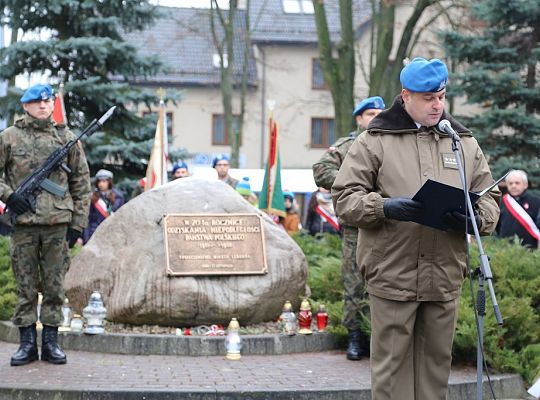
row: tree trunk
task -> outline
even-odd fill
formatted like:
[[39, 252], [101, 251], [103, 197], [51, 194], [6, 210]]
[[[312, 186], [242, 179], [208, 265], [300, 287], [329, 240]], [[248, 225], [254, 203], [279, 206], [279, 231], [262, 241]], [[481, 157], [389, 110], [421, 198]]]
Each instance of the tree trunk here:
[[395, 21], [395, 6], [393, 1], [385, 0], [379, 2], [379, 10], [376, 9], [375, 1], [373, 4], [373, 10], [374, 20], [377, 25], [377, 36], [371, 40], [375, 40], [376, 58], [376, 63], [370, 74], [370, 88], [369, 92], [370, 96], [379, 95], [384, 98], [386, 104], [391, 104], [392, 100], [400, 91], [401, 87], [399, 79], [399, 75], [403, 67], [403, 60], [409, 56], [413, 44], [413, 34], [420, 18], [425, 10], [430, 6], [440, 2], [440, 0], [418, 0], [415, 5], [413, 12], [409, 18], [403, 31], [401, 37], [394, 59], [391, 59], [391, 52], [393, 45], [393, 41]]
[[[376, 25], [376, 37], [371, 40], [376, 42], [373, 47], [375, 51], [375, 64], [370, 74], [369, 96], [381, 95], [383, 83], [388, 84], [390, 80], [387, 74], [393, 42], [395, 18], [395, 6], [392, 1], [385, 0], [379, 1], [379, 8], [378, 10], [374, 1], [372, 10], [373, 20]], [[384, 97], [384, 99], [387, 103], [390, 100]]]
[[355, 68], [354, 51], [354, 40], [352, 24], [352, 0], [339, 0], [341, 31], [341, 38], [337, 46], [337, 59], [333, 55], [333, 48], [330, 37], [325, 11], [324, 0], [313, 0], [318, 39], [318, 45], [321, 65], [324, 77], [330, 88], [334, 104], [335, 118], [335, 131], [337, 136], [345, 136], [356, 127], [351, 114], [354, 107], [354, 101], [353, 97]]

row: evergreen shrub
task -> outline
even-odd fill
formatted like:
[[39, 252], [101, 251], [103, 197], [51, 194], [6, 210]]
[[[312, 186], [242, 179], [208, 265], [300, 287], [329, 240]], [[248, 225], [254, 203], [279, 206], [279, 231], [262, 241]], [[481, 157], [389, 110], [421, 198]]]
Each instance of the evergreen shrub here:
[[[486, 301], [486, 315], [484, 319], [484, 353], [491, 372], [516, 372], [522, 375], [527, 382], [531, 383], [540, 373], [540, 251], [530, 250], [523, 247], [515, 240], [503, 240], [493, 237], [483, 238], [484, 251], [490, 258], [495, 293], [504, 322], [501, 328], [496, 323], [487, 283], [485, 283]], [[305, 253], [308, 264], [308, 284], [311, 289], [311, 299], [315, 309], [322, 302], [326, 306], [332, 326], [329, 330], [343, 340], [346, 330], [341, 324], [343, 301], [343, 286], [341, 280], [341, 239], [336, 235], [325, 235], [317, 238], [307, 235], [295, 235], [295, 240]], [[470, 282], [468, 278], [464, 282], [460, 301], [458, 321], [454, 340], [453, 355], [454, 363], [476, 365], [476, 349], [477, 337], [472, 296], [476, 298], [478, 279], [475, 275], [472, 280], [473, 286], [473, 295], [471, 295]], [[476, 245], [472, 243], [470, 259], [472, 271], [479, 267], [479, 253]], [[362, 329], [369, 333], [369, 325]]]
[[9, 251], [9, 237], [4, 236], [0, 236], [0, 320], [7, 320], [11, 319], [16, 303], [16, 285], [11, 266]]

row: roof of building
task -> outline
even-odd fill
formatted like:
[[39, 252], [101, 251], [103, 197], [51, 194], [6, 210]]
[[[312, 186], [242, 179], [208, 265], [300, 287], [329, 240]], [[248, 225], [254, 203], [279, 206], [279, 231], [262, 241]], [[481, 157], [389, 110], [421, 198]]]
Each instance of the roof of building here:
[[[254, 27], [252, 38], [254, 42], [285, 43], [307, 43], [316, 44], [318, 41], [314, 14], [306, 13], [288, 13], [284, 11], [283, 0], [251, 0], [250, 19]], [[340, 26], [339, 1], [326, 1], [325, 6], [328, 26], [332, 41], [339, 39]], [[369, 0], [353, 0], [353, 26], [356, 28], [368, 22], [371, 18], [371, 6]]]
[[[221, 80], [218, 59], [213, 59], [218, 54], [213, 42], [208, 9], [182, 8], [169, 7], [163, 10], [166, 15], [157, 21], [155, 25], [143, 32], [130, 32], [125, 35], [126, 40], [136, 46], [142, 55], [156, 55], [166, 67], [166, 71], [151, 77], [144, 77], [136, 80], [137, 82], [166, 84], [201, 85], [219, 85]], [[238, 22], [235, 26], [237, 30], [234, 35], [234, 43], [233, 48], [235, 60], [233, 67], [234, 74], [238, 82], [241, 71], [241, 61], [243, 57], [243, 39], [245, 31], [243, 13], [239, 12], [236, 16]], [[255, 59], [250, 48], [250, 53], [248, 75], [248, 83], [254, 86], [257, 82]], [[215, 27], [220, 27], [218, 22]], [[221, 38], [224, 33], [220, 32]]]
[[[167, 70], [153, 77], [142, 77], [134, 81], [138, 83], [168, 85], [172, 86], [179, 85], [219, 85], [221, 81], [216, 49], [212, 38], [209, 9], [162, 7], [164, 17], [158, 20], [155, 25], [141, 32], [132, 32], [125, 34], [126, 40], [137, 47], [141, 55], [156, 55], [166, 66]], [[314, 14], [286, 13], [283, 9], [282, 0], [252, 0], [250, 11], [251, 43], [317, 45], [317, 36]], [[245, 10], [237, 10], [234, 39], [234, 61], [233, 70], [236, 84], [240, 82], [242, 61], [244, 52], [245, 18]], [[368, 0], [353, 0], [353, 22], [356, 29], [370, 20], [371, 8]], [[337, 40], [340, 31], [338, 2], [326, 2], [326, 11], [329, 29], [333, 40]], [[254, 87], [258, 82], [256, 64], [252, 46], [249, 47], [248, 84]], [[215, 27], [222, 28], [218, 21]], [[221, 28], [219, 37], [224, 36]]]

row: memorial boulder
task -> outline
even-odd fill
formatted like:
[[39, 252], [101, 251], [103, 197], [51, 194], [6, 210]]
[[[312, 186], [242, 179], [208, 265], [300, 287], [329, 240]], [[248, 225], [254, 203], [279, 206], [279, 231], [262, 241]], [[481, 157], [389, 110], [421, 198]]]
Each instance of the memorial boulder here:
[[[101, 224], [90, 240], [72, 261], [65, 281], [66, 295], [76, 310], [83, 310], [92, 291], [101, 292], [107, 311], [107, 319], [114, 322], [139, 325], [152, 324], [175, 326], [189, 326], [218, 323], [225, 324], [234, 316], [244, 325], [273, 320], [279, 315], [284, 302], [289, 299], [297, 307], [306, 290], [307, 262], [302, 251], [283, 229], [273, 223], [268, 216], [250, 205], [234, 190], [224, 183], [193, 178], [184, 178], [144, 193], [131, 200]], [[264, 268], [257, 267], [253, 273], [250, 269], [250, 261], [253, 252], [264, 251]], [[190, 261], [186, 274], [173, 273], [172, 261], [178, 262], [180, 256]], [[232, 235], [226, 225], [240, 224]], [[190, 228], [196, 223], [209, 228]], [[164, 225], [175, 223], [166, 231]], [[218, 258], [219, 262], [209, 261]]]

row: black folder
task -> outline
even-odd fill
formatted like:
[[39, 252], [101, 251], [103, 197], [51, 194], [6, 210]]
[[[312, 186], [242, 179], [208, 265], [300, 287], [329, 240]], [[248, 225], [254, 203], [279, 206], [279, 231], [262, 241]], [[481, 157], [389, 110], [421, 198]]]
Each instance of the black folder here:
[[[443, 223], [443, 217], [447, 212], [458, 211], [465, 215], [466, 203], [464, 192], [462, 189], [439, 182], [428, 179], [418, 192], [414, 195], [413, 199], [422, 203], [424, 208], [421, 216], [412, 221], [414, 222], [440, 230], [447, 231], [448, 227]], [[491, 190], [501, 181], [506, 177], [507, 173], [487, 188], [478, 193], [473, 192], [469, 192], [470, 198], [473, 205], [477, 202], [480, 197]]]
[[[422, 203], [424, 207], [421, 216], [413, 220], [414, 222], [440, 230], [447, 231], [448, 227], [443, 223], [443, 217], [447, 212], [458, 211], [465, 215], [465, 200], [464, 191], [460, 188], [455, 187], [435, 181], [429, 179], [414, 196], [413, 199]], [[473, 206], [480, 197], [477, 193], [469, 192]]]

